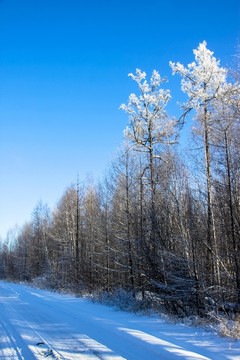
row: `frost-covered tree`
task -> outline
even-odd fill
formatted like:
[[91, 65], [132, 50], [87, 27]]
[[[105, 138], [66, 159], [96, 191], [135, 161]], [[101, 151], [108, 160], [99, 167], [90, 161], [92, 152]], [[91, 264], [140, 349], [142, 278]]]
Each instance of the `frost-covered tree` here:
[[[142, 147], [153, 153], [155, 145], [161, 143], [170, 143], [172, 135], [174, 134], [174, 127], [176, 122], [168, 118], [165, 108], [171, 98], [170, 91], [160, 88], [162, 83], [166, 82], [166, 78], [161, 78], [160, 74], [155, 69], [153, 72], [149, 83], [146, 79], [146, 73], [141, 71], [140, 69], [136, 69], [136, 75], [130, 73], [129, 76], [137, 83], [140, 93], [138, 96], [132, 93], [129, 97], [128, 105], [123, 104], [119, 107], [129, 114], [129, 125], [125, 131], [125, 135], [140, 148]], [[152, 155], [156, 158], [156, 153]]]
[[157, 225], [155, 200], [156, 196], [156, 176], [154, 163], [157, 159], [161, 159], [161, 155], [159, 150], [161, 145], [168, 145], [174, 142], [176, 120], [169, 118], [165, 109], [171, 97], [170, 91], [161, 88], [161, 84], [167, 81], [161, 77], [158, 71], [154, 70], [149, 82], [145, 73], [138, 68], [135, 75], [131, 73], [129, 76], [136, 82], [139, 91], [139, 95], [131, 93], [127, 104], [122, 104], [120, 108], [129, 114], [129, 123], [125, 131], [125, 135], [133, 144], [135, 150], [146, 153], [147, 157], [147, 168], [149, 175], [149, 184], [151, 196], [151, 215], [150, 243], [155, 253], [155, 246], [156, 238], [160, 236], [157, 234]]
[[195, 109], [198, 128], [198, 132], [201, 136], [204, 144], [207, 191], [207, 210], [208, 214], [207, 229], [208, 265], [209, 274], [212, 274], [211, 281], [219, 283], [220, 279], [219, 259], [217, 254], [216, 233], [213, 200], [213, 188], [211, 160], [211, 143], [213, 131], [214, 119], [214, 110], [218, 102], [222, 100], [231, 89], [231, 85], [227, 84], [227, 70], [220, 66], [220, 61], [215, 58], [212, 53], [207, 47], [206, 41], [200, 43], [197, 49], [193, 50], [195, 61], [185, 66], [180, 63], [169, 62], [174, 74], [179, 74], [182, 78], [181, 83], [182, 87], [182, 91], [188, 95], [188, 101], [183, 104], [184, 115]]
[[228, 90], [224, 95], [221, 102], [219, 100], [214, 111], [213, 136], [211, 140], [213, 144], [213, 163], [215, 195], [217, 202], [217, 217], [220, 229], [220, 237], [227, 240], [221, 242], [221, 249], [226, 266], [229, 271], [228, 278], [232, 280], [233, 276], [229, 273], [234, 269], [238, 298], [240, 303], [240, 263], [238, 254], [240, 243], [240, 233], [238, 223], [240, 223], [238, 208], [239, 189], [237, 184], [239, 184], [240, 158], [239, 150], [240, 126], [240, 87], [237, 79], [233, 78], [232, 84], [228, 85]]

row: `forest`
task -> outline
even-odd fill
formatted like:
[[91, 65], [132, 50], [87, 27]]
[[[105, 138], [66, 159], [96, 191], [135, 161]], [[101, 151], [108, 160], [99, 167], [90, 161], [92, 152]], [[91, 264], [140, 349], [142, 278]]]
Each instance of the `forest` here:
[[[0, 243], [0, 278], [30, 282], [44, 279], [46, 287], [56, 290], [65, 289], [81, 294], [88, 293], [97, 295], [124, 292], [141, 302], [142, 306], [155, 306], [177, 316], [199, 315], [205, 317], [212, 310], [235, 314], [240, 313], [240, 94], [239, 50], [234, 56], [235, 62], [231, 69], [223, 68], [208, 48], [206, 42], [202, 42], [193, 52], [193, 62], [186, 65], [169, 62], [173, 75], [179, 79], [179, 85], [187, 100], [180, 105], [181, 116], [177, 118], [168, 116], [167, 108], [172, 94], [167, 88], [170, 84], [155, 69], [148, 79], [146, 72], [139, 69], [129, 75], [135, 85], [136, 93], [129, 96], [128, 102], [119, 106], [128, 120], [124, 142], [110, 167], [99, 181], [79, 181], [67, 187], [53, 210], [41, 202], [36, 205], [30, 221], [19, 228], [10, 231], [6, 239]], [[191, 130], [191, 135], [184, 147], [179, 145], [179, 135], [187, 125]]]

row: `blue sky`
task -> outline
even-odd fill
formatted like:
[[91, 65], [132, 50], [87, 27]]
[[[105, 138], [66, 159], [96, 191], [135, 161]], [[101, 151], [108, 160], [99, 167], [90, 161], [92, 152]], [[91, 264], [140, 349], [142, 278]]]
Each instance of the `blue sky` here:
[[193, 61], [192, 50], [205, 39], [223, 66], [230, 64], [237, 45], [240, 41], [240, 7], [237, 0], [166, 1], [156, 0], [79, 1], [75, 0], [0, 0], [0, 235], [4, 238], [9, 229], [30, 219], [33, 208], [41, 200], [52, 208], [63, 193], [66, 187], [75, 182], [78, 174], [83, 181], [88, 176], [99, 178], [104, 174], [122, 140], [123, 131], [127, 123], [127, 116], [118, 109], [121, 103], [126, 102], [130, 93], [135, 91], [134, 83], [127, 76], [129, 72], [134, 72], [137, 67], [149, 73], [155, 68], [164, 76], [169, 78], [168, 88], [172, 90], [173, 98], [168, 110], [173, 115], [177, 113], [176, 103], [180, 97], [180, 79], [173, 78], [168, 64], [169, 60], [180, 61], [186, 64]]

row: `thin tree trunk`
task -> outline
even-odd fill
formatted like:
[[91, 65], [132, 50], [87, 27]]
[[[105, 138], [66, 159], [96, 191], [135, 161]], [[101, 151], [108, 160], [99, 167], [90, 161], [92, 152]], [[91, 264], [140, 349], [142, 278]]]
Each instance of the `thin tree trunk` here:
[[207, 108], [207, 104], [205, 102], [204, 107], [204, 135], [205, 157], [206, 170], [207, 182], [207, 208], [208, 212], [207, 221], [207, 228], [208, 260], [208, 274], [211, 275], [210, 284], [214, 285], [215, 284], [220, 285], [220, 276], [218, 254], [216, 238], [216, 232], [214, 215], [213, 210], [213, 203], [212, 184], [211, 171], [210, 154], [209, 137], [208, 114]]
[[232, 190], [231, 180], [230, 163], [228, 145], [228, 140], [226, 130], [224, 134], [225, 146], [225, 153], [227, 172], [228, 197], [230, 216], [230, 220], [231, 238], [233, 246], [233, 251], [234, 249], [233, 256], [235, 265], [236, 277], [237, 296], [237, 300], [239, 304], [240, 302], [240, 273], [238, 255], [238, 247], [235, 234], [234, 218], [233, 211]]
[[77, 179], [77, 190], [76, 194], [77, 198], [76, 205], [76, 226], [75, 243], [75, 279], [78, 283], [79, 271], [79, 265], [80, 261], [79, 252], [79, 182]]
[[131, 239], [130, 228], [131, 222], [130, 217], [130, 213], [129, 194], [129, 170], [128, 166], [129, 158], [128, 152], [127, 150], [126, 157], [127, 155], [126, 162], [126, 184], [125, 188], [126, 194], [126, 207], [127, 227], [127, 231], [128, 251], [128, 264], [130, 272], [130, 285], [132, 290], [134, 290], [134, 283], [133, 264], [133, 255]]

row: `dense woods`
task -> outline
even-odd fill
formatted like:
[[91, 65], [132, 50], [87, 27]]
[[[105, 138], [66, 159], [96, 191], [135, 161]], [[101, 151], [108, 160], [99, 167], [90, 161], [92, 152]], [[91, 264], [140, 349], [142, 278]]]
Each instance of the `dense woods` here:
[[[67, 188], [53, 210], [40, 202], [34, 209], [31, 220], [19, 229], [12, 229], [5, 240], [0, 245], [0, 277], [22, 281], [31, 281], [38, 278], [44, 278], [49, 287], [71, 289], [81, 292], [101, 293], [124, 289], [134, 297], [154, 302], [173, 314], [184, 315], [196, 314], [205, 315], [211, 307], [219, 308], [224, 304], [236, 311], [240, 304], [240, 113], [239, 54], [236, 54], [236, 68], [230, 71], [222, 67], [204, 41], [194, 52], [194, 61], [186, 66], [179, 63], [169, 62], [174, 75], [180, 77], [182, 91], [186, 94], [186, 102], [181, 105], [182, 116], [178, 119], [170, 117], [167, 110], [171, 97], [168, 84], [155, 69], [148, 80], [146, 73], [138, 69], [130, 76], [135, 83], [136, 94], [131, 94], [127, 103], [120, 106], [129, 119], [125, 134], [125, 141], [105, 177], [99, 182], [77, 182]], [[179, 137], [187, 126], [192, 128], [192, 140], [186, 140], [184, 145], [179, 145]]]

